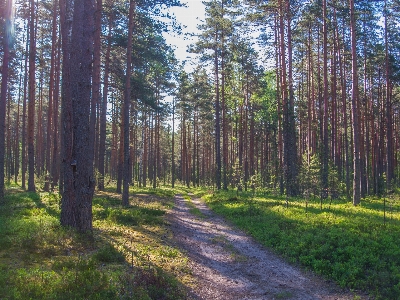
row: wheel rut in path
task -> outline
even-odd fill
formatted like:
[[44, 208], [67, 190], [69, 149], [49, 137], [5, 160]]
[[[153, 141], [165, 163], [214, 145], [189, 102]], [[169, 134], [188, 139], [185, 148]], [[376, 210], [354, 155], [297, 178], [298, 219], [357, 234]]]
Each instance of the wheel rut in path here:
[[186, 252], [189, 259], [189, 265], [197, 283], [192, 292], [192, 299], [219, 299], [223, 300], [236, 299], [299, 299], [303, 300], [314, 299], [355, 299], [353, 293], [343, 291], [334, 285], [330, 284], [287, 263], [267, 249], [257, 243], [247, 235], [234, 227], [215, 214], [199, 199], [192, 199], [192, 203], [199, 209], [202, 215], [201, 217], [192, 214], [186, 200], [180, 195], [176, 195], [174, 208], [168, 217], [173, 235], [174, 243]]

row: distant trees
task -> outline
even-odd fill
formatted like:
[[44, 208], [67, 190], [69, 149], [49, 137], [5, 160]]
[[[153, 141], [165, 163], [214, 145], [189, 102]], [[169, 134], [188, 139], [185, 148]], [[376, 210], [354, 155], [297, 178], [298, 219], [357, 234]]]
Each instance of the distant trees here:
[[[189, 186], [207, 185], [222, 189], [232, 188], [245, 189], [260, 187], [293, 196], [298, 195], [306, 188], [305, 174], [312, 169], [313, 192], [323, 197], [336, 191], [339, 181], [355, 205], [367, 194], [381, 194], [399, 183], [399, 130], [400, 38], [398, 0], [356, 1], [348, 0], [298, 1], [276, 0], [266, 2], [251, 0], [245, 2], [212, 0], [205, 3], [206, 18], [200, 27], [199, 40], [190, 50], [199, 54], [199, 65], [184, 73], [160, 32], [176, 26], [164, 13], [164, 7], [180, 5], [179, 1], [142, 2], [46, 0], [17, 3], [14, 46], [10, 48], [5, 33], [1, 35], [0, 59], [2, 70], [0, 122], [0, 169], [5, 171], [1, 184], [12, 179], [30, 190], [42, 189], [59, 191], [63, 194], [62, 223], [87, 230], [92, 226], [82, 220], [90, 218], [91, 197], [97, 180], [97, 188], [102, 191], [113, 181], [123, 196], [123, 205], [129, 205], [129, 186], [134, 185], [155, 187], [177, 181]], [[5, 0], [2, 4], [2, 30], [10, 26]], [[254, 45], [256, 31], [260, 32], [259, 45]], [[167, 95], [174, 95], [174, 106], [167, 101]], [[169, 121], [171, 112], [175, 118], [173, 124]]]

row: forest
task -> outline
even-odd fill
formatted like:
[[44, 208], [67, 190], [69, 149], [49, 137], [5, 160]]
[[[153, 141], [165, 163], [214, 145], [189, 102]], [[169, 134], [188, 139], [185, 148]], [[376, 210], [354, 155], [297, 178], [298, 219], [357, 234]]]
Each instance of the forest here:
[[[120, 201], [105, 210], [109, 217], [124, 218], [123, 211], [132, 208], [133, 191], [168, 194], [175, 189], [185, 192], [202, 189], [202, 194], [213, 194], [226, 200], [267, 195], [279, 198], [288, 209], [291, 201], [303, 201], [307, 210], [312, 201], [319, 198], [321, 211], [328, 202], [330, 207], [338, 201], [351, 205], [350, 211], [383, 199], [384, 221], [386, 225], [389, 210], [394, 213], [399, 192], [400, 174], [400, 0], [265, 0], [204, 0], [205, 18], [198, 27], [199, 32], [187, 51], [197, 55], [189, 72], [184, 58], [175, 56], [173, 47], [167, 43], [163, 33], [183, 34], [184, 24], [179, 24], [169, 9], [186, 5], [179, 0], [25, 0], [0, 0], [0, 207], [5, 213], [10, 205], [16, 205], [16, 195], [46, 195], [48, 203], [57, 202], [57, 218], [62, 228], [74, 228], [79, 234], [95, 231], [101, 202], [98, 198], [112, 191]], [[153, 211], [142, 208], [138, 213], [158, 215], [159, 208]], [[224, 213], [219, 201], [209, 204]], [[379, 296], [391, 298], [396, 292], [390, 291]], [[397, 263], [394, 283], [400, 273]]]

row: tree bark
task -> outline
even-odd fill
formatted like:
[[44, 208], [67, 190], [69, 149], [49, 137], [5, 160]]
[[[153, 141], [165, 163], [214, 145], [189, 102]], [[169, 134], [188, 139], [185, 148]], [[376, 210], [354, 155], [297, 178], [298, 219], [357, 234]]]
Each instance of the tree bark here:
[[328, 34], [327, 23], [327, 13], [326, 0], [323, 0], [323, 96], [324, 100], [323, 121], [323, 136], [322, 171], [321, 181], [323, 190], [328, 188], [328, 176], [329, 172], [328, 168], [329, 154], [328, 127], [328, 69], [327, 65], [328, 65], [327, 51], [328, 53], [327, 44], [327, 38]]
[[97, 108], [100, 104], [101, 100], [100, 86], [101, 60], [101, 27], [102, 5], [102, 0], [95, 0], [94, 3], [94, 25], [93, 48], [93, 64], [92, 87], [92, 92], [90, 114], [90, 144], [94, 146], [90, 154], [94, 157], [90, 158], [96, 163], [95, 157], [97, 157], [97, 153], [95, 154], [95, 147], [97, 139], [96, 123], [97, 117]]
[[35, 0], [30, 0], [30, 22], [29, 26], [30, 30], [29, 37], [29, 69], [28, 96], [29, 100], [28, 107], [28, 169], [28, 191], [36, 191], [34, 178], [35, 174], [34, 149], [35, 110], [35, 64], [36, 54], [35, 13]]
[[98, 165], [99, 173], [98, 184], [98, 188], [100, 191], [104, 190], [105, 165], [105, 147], [106, 139], [107, 109], [108, 86], [109, 84], [109, 70], [110, 60], [111, 44], [112, 14], [110, 14], [109, 19], [108, 26], [107, 47], [105, 56], [104, 71], [104, 75], [103, 92], [101, 105], [100, 122], [99, 152], [99, 161]]
[[95, 183], [93, 176], [93, 147], [90, 143], [90, 119], [92, 63], [93, 41], [94, 26], [93, 22], [94, 12], [93, 2], [89, 0], [74, 0], [71, 44], [67, 45], [69, 41], [68, 20], [65, 14], [68, 10], [70, 4], [68, 0], [60, 6], [64, 11], [62, 25], [64, 22], [63, 37], [63, 43], [67, 43], [63, 48], [64, 52], [64, 74], [63, 79], [70, 79], [64, 86], [63, 105], [64, 139], [64, 189], [61, 202], [61, 225], [70, 226], [82, 232], [92, 231], [92, 201]]
[[7, 88], [8, 84], [9, 62], [9, 45], [11, 38], [10, 34], [11, 30], [12, 0], [7, 0], [4, 13], [5, 21], [5, 34], [3, 37], [3, 63], [1, 71], [2, 72], [2, 76], [0, 100], [0, 205], [5, 203], [4, 196], [4, 184], [5, 176], [4, 172], [5, 160], [5, 133], [6, 129], [5, 122], [6, 117], [5, 114], [6, 110]]
[[129, 130], [130, 128], [129, 123], [129, 119], [131, 95], [131, 80], [132, 48], [133, 30], [134, 18], [135, 4], [134, 0], [130, 0], [129, 16], [128, 21], [127, 61], [126, 68], [126, 78], [124, 99], [123, 108], [123, 116], [122, 120], [123, 124], [123, 132], [124, 140], [123, 146], [124, 148], [123, 179], [122, 206], [127, 207], [129, 204], [129, 188], [130, 178], [129, 174], [130, 167]]
[[[59, 109], [56, 107], [53, 108], [54, 98], [59, 96], [54, 94], [55, 86], [55, 71], [56, 67], [55, 65], [56, 59], [57, 27], [57, 0], [53, 1], [52, 29], [52, 44], [51, 48], [50, 69], [49, 89], [48, 108], [47, 124], [46, 145], [46, 176], [52, 174], [52, 162], [51, 158], [52, 150], [51, 143], [52, 139], [56, 141], [56, 137], [54, 134], [54, 125], [53, 127], [54, 119], [53, 121], [54, 114], [53, 109], [55, 110]], [[51, 178], [48, 178], [45, 184], [44, 190], [49, 192], [50, 186], [50, 182]]]
[[221, 189], [221, 161], [220, 132], [221, 134], [220, 125], [220, 105], [219, 82], [219, 74], [218, 51], [217, 46], [218, 38], [218, 30], [216, 27], [215, 36], [214, 62], [215, 82], [215, 156], [216, 172], [215, 177], [217, 190]]
[[29, 34], [29, 26], [25, 26], [27, 27], [26, 32], [25, 56], [24, 63], [24, 82], [23, 105], [22, 119], [21, 142], [21, 186], [24, 190], [26, 187], [26, 168], [27, 170], [26, 161], [26, 144], [27, 140], [26, 133], [26, 126], [27, 118], [26, 114], [27, 106], [27, 100], [28, 72], [28, 68]]
[[171, 170], [171, 174], [172, 188], [174, 188], [175, 184], [175, 98], [173, 98], [172, 109], [172, 144], [171, 157], [172, 163]]
[[354, 171], [353, 180], [353, 205], [359, 205], [361, 196], [360, 193], [360, 178], [361, 174], [360, 159], [360, 143], [359, 139], [360, 131], [359, 127], [358, 88], [358, 72], [357, 63], [356, 40], [356, 32], [355, 15], [354, 0], [349, 0], [350, 8], [351, 43], [352, 65], [352, 111], [353, 155], [353, 173]]
[[387, 190], [391, 189], [392, 180], [394, 179], [394, 162], [393, 139], [393, 126], [391, 102], [391, 86], [390, 73], [389, 56], [388, 41], [387, 18], [388, 13], [387, 8], [387, 1], [385, 0], [384, 6], [385, 10], [384, 14], [385, 16], [384, 28], [385, 36], [385, 66], [386, 88], [385, 92], [386, 104], [386, 168]]

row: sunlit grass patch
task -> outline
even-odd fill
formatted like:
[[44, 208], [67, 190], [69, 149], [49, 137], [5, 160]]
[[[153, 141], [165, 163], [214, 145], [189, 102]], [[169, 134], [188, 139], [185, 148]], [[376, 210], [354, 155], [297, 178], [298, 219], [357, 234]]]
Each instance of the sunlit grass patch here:
[[88, 235], [78, 233], [70, 229], [62, 227], [59, 222], [60, 200], [59, 194], [47, 193], [28, 193], [14, 189], [7, 193], [6, 205], [0, 208], [0, 244], [0, 299], [186, 299], [186, 285], [193, 283], [186, 256], [170, 243], [172, 237], [164, 220], [166, 212], [172, 205], [171, 192], [144, 193], [145, 200], [137, 196], [136, 202], [132, 197], [131, 205], [125, 209], [121, 205], [121, 196], [110, 190], [96, 194], [93, 202], [94, 232]]
[[400, 246], [399, 198], [387, 200], [384, 207], [384, 199], [369, 198], [362, 201], [361, 205], [355, 207], [344, 199], [326, 200], [321, 204], [319, 199], [288, 199], [280, 197], [265, 197], [243, 193], [237, 195], [235, 191], [205, 194], [204, 198], [212, 209], [223, 215], [241, 228], [248, 232], [263, 244], [274, 249], [294, 263], [299, 263], [305, 267], [336, 281], [343, 287], [368, 291], [376, 297], [386, 299], [395, 299], [400, 293]]

